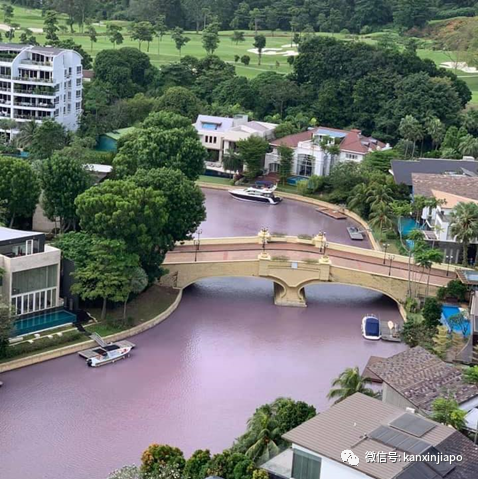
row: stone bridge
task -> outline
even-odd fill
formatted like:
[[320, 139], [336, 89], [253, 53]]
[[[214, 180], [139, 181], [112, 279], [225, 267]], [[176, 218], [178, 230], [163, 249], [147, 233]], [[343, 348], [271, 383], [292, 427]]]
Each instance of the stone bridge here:
[[167, 255], [164, 265], [170, 272], [161, 278], [161, 284], [182, 289], [202, 279], [213, 277], [257, 277], [271, 280], [274, 284], [274, 300], [276, 305], [306, 307], [305, 286], [310, 284], [331, 282], [362, 287], [380, 292], [392, 298], [401, 306], [410, 294], [420, 297], [435, 293], [438, 288], [457, 276], [454, 266], [433, 265], [428, 279], [428, 271], [416, 265], [406, 256], [395, 255], [362, 248], [327, 242], [325, 236], [319, 235], [313, 238], [286, 236], [272, 236], [267, 232], [260, 232], [257, 237], [247, 237], [204, 239], [199, 242], [187, 242], [178, 246]]

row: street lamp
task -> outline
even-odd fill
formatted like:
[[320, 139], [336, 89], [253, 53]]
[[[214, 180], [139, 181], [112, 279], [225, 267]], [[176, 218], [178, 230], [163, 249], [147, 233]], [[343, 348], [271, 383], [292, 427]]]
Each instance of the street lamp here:
[[450, 255], [445, 255], [445, 259], [447, 263], [446, 277], [447, 276], [449, 276], [449, 269], [452, 257], [451, 253]]
[[329, 243], [327, 242], [324, 243], [323, 251], [323, 255], [326, 256], [326, 252], [329, 245]]
[[387, 243], [383, 243], [382, 245], [384, 248], [384, 255], [383, 262], [384, 266], [386, 262], [386, 256], [388, 248], [391, 245]]
[[262, 227], [261, 230], [262, 251], [262, 255], [265, 256], [266, 252], [266, 248], [268, 233], [269, 232], [267, 227]]
[[389, 266], [389, 270], [388, 275], [391, 276], [392, 263], [394, 258], [396, 257], [393, 255], [389, 255], [389, 259], [390, 261]]
[[197, 262], [197, 257], [200, 246], [200, 235], [202, 234], [202, 230], [198, 228], [197, 233], [197, 239], [198, 240], [194, 241], [195, 247], [195, 254], [194, 261]]

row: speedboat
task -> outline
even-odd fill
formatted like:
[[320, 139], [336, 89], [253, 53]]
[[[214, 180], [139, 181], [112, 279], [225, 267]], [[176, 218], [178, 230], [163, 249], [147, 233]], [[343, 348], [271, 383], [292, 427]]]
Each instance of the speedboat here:
[[279, 204], [282, 200], [282, 198], [274, 195], [276, 187], [275, 185], [270, 187], [262, 187], [256, 186], [240, 189], [236, 189], [228, 191], [232, 197], [238, 200], [262, 203], [275, 205]]
[[113, 363], [119, 360], [124, 358], [129, 357], [132, 347], [130, 346], [114, 344], [109, 344], [102, 347], [93, 349], [92, 351], [95, 355], [87, 359], [87, 365], [91, 367], [98, 367], [109, 363]]
[[362, 324], [361, 328], [363, 337], [368, 340], [381, 340], [381, 334], [380, 321], [375, 315], [369, 314], [364, 316], [362, 320]]

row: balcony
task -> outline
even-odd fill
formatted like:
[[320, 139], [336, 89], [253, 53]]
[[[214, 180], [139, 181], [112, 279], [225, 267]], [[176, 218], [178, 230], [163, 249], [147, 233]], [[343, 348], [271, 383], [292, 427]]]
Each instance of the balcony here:
[[56, 82], [51, 78], [45, 78], [29, 77], [23, 76], [25, 77], [17, 76], [13, 78], [16, 81], [22, 81], [32, 83], [45, 83], [52, 84]]
[[33, 103], [29, 102], [24, 102], [16, 100], [15, 101], [14, 103], [15, 107], [36, 108], [54, 108], [55, 106], [53, 103], [49, 102], [37, 102]]
[[10, 105], [11, 104], [11, 100], [1, 99], [0, 97], [0, 104], [6, 105]]
[[31, 65], [40, 66], [52, 66], [52, 62], [50, 61], [37, 61], [29, 59], [23, 59], [25, 60], [21, 60], [21, 64]]
[[[58, 93], [54, 90], [48, 89], [37, 88], [30, 90], [26, 90], [15, 87], [14, 92], [15, 95], [18, 96], [20, 95], [31, 96], [35, 95], [54, 96]], [[10, 90], [7, 91], [10, 92]]]
[[3, 79], [11, 80], [11, 75], [1, 74], [0, 73], [0, 78]]
[[14, 59], [16, 56], [17, 55], [10, 57], [11, 56], [0, 55], [0, 62], [6, 62], [11, 63]]
[[24, 114], [14, 113], [14, 118], [15, 120], [24, 121], [30, 121], [32, 120], [37, 121], [41, 121], [52, 118], [52, 116], [50, 115], [42, 116], [38, 116], [31, 114]]

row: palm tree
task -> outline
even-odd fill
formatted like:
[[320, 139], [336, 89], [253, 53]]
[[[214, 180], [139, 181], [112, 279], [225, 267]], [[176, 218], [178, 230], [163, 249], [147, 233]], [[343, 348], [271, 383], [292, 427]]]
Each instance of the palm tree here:
[[371, 210], [369, 217], [369, 222], [370, 226], [374, 227], [378, 227], [382, 233], [386, 229], [390, 229], [394, 226], [391, 217], [391, 211], [389, 207], [386, 203], [377, 203]]
[[432, 149], [438, 149], [443, 140], [445, 135], [446, 129], [444, 124], [436, 117], [433, 117], [426, 120], [426, 126], [425, 124], [427, 134], [431, 137], [432, 141]]
[[19, 133], [15, 138], [15, 142], [16, 140], [18, 146], [22, 148], [28, 148], [32, 142], [34, 134], [38, 128], [38, 124], [34, 120], [30, 120], [32, 121], [22, 123], [19, 128]]
[[467, 156], [471, 156], [474, 158], [478, 158], [478, 138], [473, 137], [473, 136], [469, 134], [461, 138], [458, 149], [461, 154]]
[[367, 202], [373, 210], [378, 204], [390, 204], [393, 200], [391, 187], [387, 186], [388, 185], [375, 183], [370, 186], [368, 193]]
[[350, 210], [356, 211], [362, 213], [366, 204], [368, 196], [368, 191], [369, 193], [368, 186], [364, 183], [360, 183], [353, 188], [350, 197], [349, 197], [347, 205]]
[[474, 203], [469, 203], [459, 202], [453, 209], [451, 213], [451, 221], [450, 232], [455, 238], [455, 240], [462, 243], [463, 253], [463, 258], [462, 262], [463, 266], [467, 266], [468, 262], [468, 249], [471, 242], [478, 237], [478, 205]]
[[356, 393], [361, 393], [368, 396], [377, 397], [377, 393], [368, 387], [367, 386], [372, 382], [360, 375], [358, 366], [353, 368], [346, 368], [332, 383], [332, 388], [329, 392], [327, 397], [330, 399], [336, 399], [334, 404], [336, 404], [351, 396]]
[[408, 235], [408, 239], [414, 242], [413, 246], [409, 248], [408, 273], [408, 294], [411, 298], [412, 295], [411, 280], [411, 257], [416, 255], [420, 250], [426, 247], [426, 244], [424, 240], [423, 231], [419, 229], [413, 229]]
[[277, 444], [281, 438], [279, 428], [273, 411], [271, 405], [265, 405], [257, 410], [248, 422], [247, 428], [249, 433], [255, 437], [255, 441], [247, 450], [245, 454], [252, 460], [258, 463], [263, 463], [279, 453], [280, 450]]
[[[413, 142], [413, 147], [411, 157], [413, 157], [415, 152], [416, 144], [417, 141], [423, 139], [424, 133], [423, 128], [419, 121], [411, 115], [407, 115], [400, 121], [399, 130], [400, 135], [407, 140]], [[406, 150], [405, 155], [406, 156], [408, 151]]]
[[430, 248], [423, 248], [417, 252], [415, 257], [416, 263], [424, 269], [428, 270], [426, 289], [425, 295], [428, 296], [429, 290], [429, 285], [431, 270], [433, 263], [437, 263], [441, 264], [443, 260], [443, 251], [438, 249]]

